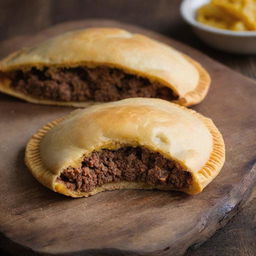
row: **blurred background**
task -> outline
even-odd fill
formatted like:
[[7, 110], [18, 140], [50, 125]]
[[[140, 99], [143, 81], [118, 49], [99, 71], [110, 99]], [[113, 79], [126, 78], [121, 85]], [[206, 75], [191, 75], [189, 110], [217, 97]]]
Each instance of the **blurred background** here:
[[182, 0], [21, 0], [0, 0], [0, 40], [8, 39], [15, 36], [27, 34], [32, 34], [50, 26], [58, 23], [76, 20], [89, 19], [112, 19], [141, 26], [158, 32], [176, 39], [199, 49], [211, 57], [252, 78], [256, 78], [256, 65], [252, 65], [256, 62], [256, 57], [250, 56], [236, 55], [234, 59], [233, 55], [211, 49], [199, 40], [188, 25], [183, 21], [180, 15], [179, 8]]

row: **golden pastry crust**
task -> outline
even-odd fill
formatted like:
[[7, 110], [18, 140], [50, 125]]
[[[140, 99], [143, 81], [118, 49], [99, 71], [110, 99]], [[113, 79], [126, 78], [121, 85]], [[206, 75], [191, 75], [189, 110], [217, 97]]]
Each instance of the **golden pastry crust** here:
[[72, 111], [68, 116], [49, 123], [32, 136], [26, 147], [25, 162], [32, 173], [41, 183], [54, 191], [74, 197], [88, 196], [102, 191], [123, 188], [156, 188], [166, 190], [174, 189], [167, 185], [153, 186], [137, 182], [129, 182], [125, 181], [106, 184], [89, 192], [80, 192], [67, 189], [65, 185], [58, 182], [57, 179], [63, 170], [69, 167], [79, 168], [83, 158], [95, 150], [106, 149], [117, 149], [124, 145], [141, 146], [160, 153], [165, 157], [176, 161], [190, 172], [192, 179], [192, 184], [187, 188], [179, 189], [189, 194], [196, 194], [200, 192], [214, 179], [221, 169], [225, 159], [225, 150], [223, 138], [218, 130], [211, 120], [194, 111], [173, 103], [158, 99], [132, 98], [115, 102], [95, 105], [85, 109]]
[[[32, 67], [41, 68], [45, 66], [68, 67], [75, 67], [80, 66], [93, 67], [103, 65], [120, 69], [127, 73], [141, 76], [160, 83], [164, 86], [171, 88], [175, 94], [179, 97], [176, 103], [187, 106], [201, 102], [209, 89], [210, 77], [206, 70], [197, 62], [188, 57], [171, 47], [139, 34], [133, 34], [127, 31], [115, 28], [92, 28], [83, 30], [69, 32], [53, 38], [35, 47], [22, 49], [10, 55], [0, 62], [0, 72], [7, 72], [13, 70], [20, 69], [25, 70]], [[10, 85], [11, 81], [3, 75], [0, 79], [0, 91], [34, 103], [61, 105], [84, 106], [89, 103], [84, 102], [62, 102], [50, 100], [38, 99], [13, 90]]]

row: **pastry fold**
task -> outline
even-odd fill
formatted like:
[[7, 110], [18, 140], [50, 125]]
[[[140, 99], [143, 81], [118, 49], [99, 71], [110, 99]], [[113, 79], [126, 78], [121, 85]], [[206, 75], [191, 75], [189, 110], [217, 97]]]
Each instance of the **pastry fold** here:
[[220, 171], [225, 159], [225, 150], [223, 138], [218, 130], [211, 120], [194, 111], [170, 102], [158, 99], [138, 98], [133, 98], [114, 102], [94, 105], [85, 109], [75, 110], [65, 117], [49, 123], [32, 136], [26, 147], [25, 160], [27, 166], [35, 178], [44, 185], [56, 192], [73, 197], [86, 197], [105, 190], [138, 188], [143, 189], [177, 190], [190, 194], [196, 194], [202, 191], [216, 176]]
[[134, 34], [124, 30], [115, 28], [91, 28], [83, 30], [72, 31], [50, 39], [34, 47], [22, 49], [8, 56], [0, 62], [0, 91], [34, 103], [60, 105], [68, 105], [81, 107], [93, 102], [105, 102], [123, 99], [123, 98], [138, 97], [162, 98], [185, 106], [189, 106], [201, 102], [206, 95], [210, 84], [210, 78], [208, 73], [198, 62], [169, 46], [139, 34]]

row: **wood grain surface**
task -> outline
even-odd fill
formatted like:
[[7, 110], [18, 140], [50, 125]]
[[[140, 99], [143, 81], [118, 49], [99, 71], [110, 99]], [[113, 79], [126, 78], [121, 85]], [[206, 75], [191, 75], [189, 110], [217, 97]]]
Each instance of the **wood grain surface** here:
[[[190, 245], [197, 245], [212, 235], [215, 231], [226, 223], [239, 209], [251, 190], [256, 179], [256, 169], [254, 165], [256, 147], [255, 143], [256, 137], [255, 131], [256, 121], [254, 113], [256, 106], [256, 87], [253, 81], [242, 76], [219, 64], [197, 51], [189, 47], [155, 33], [135, 27], [114, 22], [93, 20], [87, 21], [64, 23], [46, 30], [37, 35], [29, 36], [3, 42], [1, 46], [1, 56], [21, 46], [31, 45], [52, 35], [71, 29], [94, 26], [115, 26], [127, 28], [132, 31], [141, 32], [176, 47], [202, 63], [211, 74], [213, 81], [210, 91], [204, 102], [194, 108], [200, 112], [212, 118], [223, 134], [227, 147], [227, 161], [221, 173], [213, 183], [201, 194], [193, 197], [178, 193], [150, 191], [117, 191], [101, 193], [90, 198], [73, 200], [52, 192], [37, 183], [26, 169], [23, 162], [25, 145], [29, 137], [42, 125], [47, 122], [63, 115], [72, 109], [68, 108], [41, 106], [29, 104], [1, 94], [0, 109], [1, 122], [0, 130], [1, 152], [0, 172], [2, 184], [0, 188], [1, 199], [0, 204], [0, 230], [1, 234], [0, 247], [15, 255], [33, 255], [37, 253], [45, 255], [182, 255]], [[187, 253], [193, 255], [193, 250]]]

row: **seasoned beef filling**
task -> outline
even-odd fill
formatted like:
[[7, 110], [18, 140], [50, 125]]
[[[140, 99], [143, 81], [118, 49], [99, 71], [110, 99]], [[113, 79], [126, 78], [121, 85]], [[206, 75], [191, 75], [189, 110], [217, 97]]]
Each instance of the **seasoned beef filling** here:
[[68, 189], [84, 192], [92, 191], [94, 188], [110, 182], [127, 181], [138, 181], [153, 185], [168, 185], [176, 189], [188, 187], [192, 179], [190, 173], [185, 170], [179, 165], [173, 161], [165, 158], [160, 154], [141, 147], [124, 147], [117, 150], [110, 150], [104, 149], [100, 151], [94, 151], [89, 157], [85, 157], [82, 163], [82, 168], [68, 168], [63, 171], [58, 179], [59, 182], [63, 182]]
[[111, 68], [104, 66], [98, 66], [100, 67], [90, 68], [86, 67], [82, 68], [45, 68], [41, 70], [33, 68], [29, 71], [24, 72], [20, 70], [11, 72], [8, 75], [12, 81], [12, 87], [16, 90], [28, 95], [29, 95], [42, 99], [48, 99], [58, 101], [96, 101], [101, 102], [114, 101], [126, 98], [135, 97], [150, 97], [166, 99], [171, 101], [177, 99], [172, 90], [156, 82], [152, 82], [145, 78], [134, 75], [128, 74], [117, 68]]

